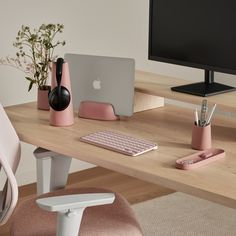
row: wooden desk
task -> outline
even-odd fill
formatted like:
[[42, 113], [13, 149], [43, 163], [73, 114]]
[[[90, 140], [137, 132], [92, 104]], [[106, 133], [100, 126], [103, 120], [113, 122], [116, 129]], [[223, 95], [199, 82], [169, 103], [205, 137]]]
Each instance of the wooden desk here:
[[[191, 131], [193, 120], [193, 112], [190, 110], [168, 106], [143, 112], [136, 113], [133, 117], [127, 120], [107, 122], [75, 118], [75, 123], [73, 126], [60, 128], [49, 125], [49, 111], [38, 110], [35, 103], [29, 103], [8, 107], [7, 106], [6, 110], [18, 134], [21, 141], [25, 142], [48, 149], [100, 166], [125, 174], [154, 183], [163, 185], [170, 188], [197, 196], [235, 208], [236, 206], [236, 122], [232, 120], [224, 118], [215, 118], [213, 128], [212, 126], [213, 146], [222, 148], [226, 150], [226, 158], [215, 162], [196, 170], [186, 171], [175, 169], [175, 160], [179, 158], [194, 152], [190, 147]], [[130, 157], [84, 143], [79, 141], [80, 136], [93, 132], [105, 129], [117, 130], [134, 136], [146, 138], [159, 144], [159, 149], [137, 157]]]

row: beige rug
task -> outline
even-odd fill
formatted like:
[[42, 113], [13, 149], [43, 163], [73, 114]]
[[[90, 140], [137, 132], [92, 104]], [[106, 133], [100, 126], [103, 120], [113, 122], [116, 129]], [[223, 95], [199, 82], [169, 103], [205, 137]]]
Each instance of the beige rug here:
[[182, 193], [177, 192], [172, 194], [144, 202], [136, 204], [132, 206], [141, 225], [145, 236], [218, 236], [236, 236], [236, 210], [226, 207]]

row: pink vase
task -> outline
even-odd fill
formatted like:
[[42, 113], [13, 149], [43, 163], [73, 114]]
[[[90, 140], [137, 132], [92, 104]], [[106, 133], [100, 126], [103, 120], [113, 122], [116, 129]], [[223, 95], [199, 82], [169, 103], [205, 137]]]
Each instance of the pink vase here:
[[38, 88], [37, 95], [37, 108], [43, 110], [49, 110], [50, 108], [48, 100], [48, 95], [50, 91], [50, 86], [47, 86], [46, 89], [42, 89]]

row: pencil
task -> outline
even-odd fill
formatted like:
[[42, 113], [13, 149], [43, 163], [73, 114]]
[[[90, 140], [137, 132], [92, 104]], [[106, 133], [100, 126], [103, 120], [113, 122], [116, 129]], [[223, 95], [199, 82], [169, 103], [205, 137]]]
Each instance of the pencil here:
[[215, 103], [208, 118], [207, 123], [208, 125], [210, 123], [214, 112], [216, 107], [216, 105]]

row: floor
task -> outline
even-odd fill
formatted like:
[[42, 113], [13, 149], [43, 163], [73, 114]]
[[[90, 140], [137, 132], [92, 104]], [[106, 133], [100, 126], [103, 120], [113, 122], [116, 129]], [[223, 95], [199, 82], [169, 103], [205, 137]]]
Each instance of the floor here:
[[[151, 184], [141, 180], [114, 172], [100, 167], [95, 167], [93, 168], [74, 173], [69, 176], [67, 188], [82, 187], [101, 187], [113, 190], [120, 193], [132, 204], [140, 202], [161, 196], [169, 194], [175, 191], [157, 185]], [[19, 188], [19, 201], [35, 196], [36, 190], [36, 184], [29, 184]], [[9, 224], [0, 227], [0, 236], [5, 236], [9, 235]]]

